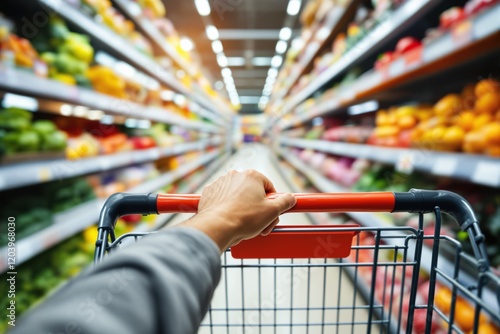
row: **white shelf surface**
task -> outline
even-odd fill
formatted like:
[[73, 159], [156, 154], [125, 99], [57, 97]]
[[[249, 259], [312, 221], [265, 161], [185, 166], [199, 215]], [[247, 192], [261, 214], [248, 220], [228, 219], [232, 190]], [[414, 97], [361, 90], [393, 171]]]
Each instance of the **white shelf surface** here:
[[219, 136], [215, 138], [180, 144], [167, 148], [154, 148], [114, 154], [76, 160], [68, 160], [64, 159], [40, 161], [33, 161], [22, 163], [11, 164], [0, 167], [0, 191], [28, 185], [51, 181], [64, 179], [76, 176], [105, 171], [121, 167], [157, 160], [161, 158], [180, 154], [191, 151], [204, 151], [208, 146], [222, 145], [222, 140]]
[[151, 107], [138, 104], [131, 101], [116, 98], [88, 89], [69, 85], [53, 80], [40, 77], [26, 71], [14, 68], [9, 68], [0, 64], [0, 89], [6, 91], [35, 97], [39, 97], [73, 104], [103, 111], [109, 114], [118, 115], [139, 119], [144, 119], [162, 123], [176, 125], [197, 130], [217, 133], [221, 131], [220, 127], [205, 122], [189, 120], [167, 109], [156, 107]]
[[293, 138], [279, 137], [280, 143], [284, 145], [306, 149], [311, 149], [338, 155], [356, 158], [364, 158], [370, 160], [393, 165], [397, 168], [404, 168], [408, 172], [415, 170], [420, 170], [435, 175], [463, 179], [473, 183], [494, 187], [500, 187], [500, 159], [481, 155], [476, 155], [461, 153], [455, 153], [414, 149], [387, 148], [368, 145], [325, 141], [319, 140], [291, 139]]
[[[54, 222], [51, 226], [22, 239], [16, 241], [16, 267], [22, 263], [39, 254], [59, 243], [80, 232], [98, 221], [99, 213], [104, 203], [103, 199], [97, 199], [77, 206], [59, 214], [55, 215]], [[193, 171], [207, 164], [221, 154], [222, 149], [220, 149], [202, 156], [196, 160], [184, 165], [176, 170], [166, 173], [154, 179], [126, 191], [133, 193], [151, 193], [187, 175]], [[0, 250], [0, 273], [7, 271], [7, 248], [3, 246]]]
[[220, 109], [204, 97], [185, 86], [174, 76], [151, 58], [133, 47], [129, 42], [105, 26], [95, 21], [86, 15], [76, 7], [64, 1], [44, 0], [39, 0], [39, 2], [62, 17], [76, 26], [90, 36], [93, 40], [98, 41], [104, 45], [115, 54], [125, 61], [155, 78], [169, 87], [212, 111], [216, 112]]
[[[308, 110], [294, 115], [290, 119], [281, 121], [278, 127], [282, 130], [299, 125], [314, 118], [331, 112], [336, 110], [347, 103], [355, 103], [357, 99], [356, 95], [376, 88], [387, 81], [406, 75], [411, 72], [418, 72], [419, 69], [443, 58], [455, 54], [459, 55], [462, 49], [473, 43], [486, 38], [500, 31], [500, 4], [481, 13], [467, 22], [471, 23], [469, 33], [465, 41], [459, 40], [455, 37], [453, 32], [449, 31], [430, 43], [426, 44], [423, 48], [420, 61], [407, 63], [405, 59], [401, 58], [392, 63], [384, 74], [374, 70], [367, 72], [360, 77], [352, 84], [340, 89], [334, 97], [325, 100], [312, 107]], [[332, 69], [338, 67], [335, 64]]]

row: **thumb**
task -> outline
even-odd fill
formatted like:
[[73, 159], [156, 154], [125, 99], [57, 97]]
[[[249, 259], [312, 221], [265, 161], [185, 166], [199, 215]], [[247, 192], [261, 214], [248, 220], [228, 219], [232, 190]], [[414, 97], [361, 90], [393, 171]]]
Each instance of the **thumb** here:
[[275, 198], [273, 195], [272, 200], [272, 202], [274, 206], [278, 209], [280, 214], [292, 208], [296, 203], [296, 199], [294, 195], [290, 193], [284, 193], [282, 194], [276, 194]]

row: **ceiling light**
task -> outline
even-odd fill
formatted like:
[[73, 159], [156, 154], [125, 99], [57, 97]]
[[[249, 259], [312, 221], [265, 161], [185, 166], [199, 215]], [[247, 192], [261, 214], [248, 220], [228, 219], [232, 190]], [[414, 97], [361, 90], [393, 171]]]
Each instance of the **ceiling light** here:
[[191, 51], [194, 47], [194, 44], [191, 39], [190, 39], [186, 37], [182, 37], [180, 40], [180, 45], [181, 49], [187, 52]]
[[272, 58], [270, 57], [255, 57], [253, 58], [252, 59], [252, 65], [255, 66], [270, 66]]
[[116, 59], [104, 52], [100, 51], [98, 51], [95, 55], [94, 59], [97, 64], [98, 62], [98, 64], [110, 67], [113, 67], [116, 62]]
[[210, 15], [211, 11], [209, 3], [207, 0], [195, 0], [195, 5], [200, 16], [206, 16]]
[[357, 115], [361, 114], [375, 111], [379, 109], [379, 103], [375, 100], [371, 100], [366, 102], [351, 106], [348, 109], [348, 114], [351, 115]]
[[223, 78], [230, 77], [232, 76], [232, 70], [226, 67], [221, 70], [221, 75], [222, 73]]
[[217, 56], [217, 61], [219, 66], [222, 67], [227, 67], [228, 65], [228, 61], [225, 55], [220, 53]]
[[260, 97], [256, 96], [240, 96], [239, 99], [241, 104], [255, 104], [259, 103], [260, 99]]
[[291, 28], [287, 27], [283, 27], [280, 31], [279, 36], [280, 39], [286, 41], [287, 41], [291, 38], [292, 32]]
[[274, 68], [270, 68], [268, 72], [268, 77], [271, 77], [276, 78], [278, 75], [278, 70]]
[[276, 47], [276, 52], [279, 54], [283, 54], [287, 49], [287, 42], [281, 40], [277, 42]]
[[228, 66], [244, 66], [246, 63], [246, 61], [244, 57], [227, 57], [228, 61]]
[[295, 49], [299, 49], [303, 47], [304, 43], [305, 42], [301, 39], [303, 38], [298, 37], [293, 40], [291, 44], [291, 48]]
[[226, 85], [229, 84], [233, 84], [234, 86], [234, 80], [232, 76], [226, 76], [225, 78], [224, 76], [224, 81]]
[[87, 107], [83, 106], [76, 106], [73, 111], [74, 112], [74, 116], [79, 117], [86, 117], [89, 110]]
[[209, 39], [213, 41], [219, 38], [219, 33], [216, 27], [212, 25], [207, 25], [206, 28], [206, 34]]
[[187, 101], [184, 95], [176, 94], [175, 95], [173, 101], [175, 104], [181, 107], [184, 107]]
[[212, 42], [212, 46], [213, 52], [217, 54], [223, 52], [223, 46], [220, 40], [216, 40]]
[[125, 126], [129, 128], [133, 128], [137, 127], [138, 123], [138, 120], [137, 119], [129, 118], [125, 120]]
[[283, 61], [283, 58], [281, 56], [277, 55], [273, 57], [271, 62], [271, 66], [277, 68], [281, 66]]
[[294, 16], [298, 14], [300, 10], [301, 4], [301, 0], [290, 0], [287, 7], [287, 14], [291, 16]]
[[274, 77], [269, 77], [269, 75], [266, 79], [266, 84], [274, 84], [276, 80], [276, 78]]
[[145, 129], [149, 129], [151, 126], [151, 122], [148, 120], [139, 120], [137, 123], [137, 128]]

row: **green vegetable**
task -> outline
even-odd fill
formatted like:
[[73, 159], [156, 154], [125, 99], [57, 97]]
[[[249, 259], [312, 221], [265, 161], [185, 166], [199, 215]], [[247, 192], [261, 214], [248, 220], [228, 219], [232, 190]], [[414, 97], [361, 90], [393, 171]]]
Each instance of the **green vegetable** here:
[[79, 60], [67, 53], [63, 53], [58, 55], [54, 63], [54, 65], [60, 73], [63, 73], [73, 75], [83, 75], [87, 72], [88, 66], [85, 62]]
[[40, 135], [46, 135], [54, 132], [57, 131], [57, 128], [53, 121], [47, 120], [37, 120], [39, 121], [35, 121], [32, 125], [32, 129], [38, 133]]
[[65, 149], [67, 144], [67, 137], [65, 133], [57, 130], [52, 132], [43, 134], [42, 139], [42, 144], [41, 146], [42, 150], [47, 151], [61, 151]]
[[36, 131], [29, 130], [21, 133], [18, 139], [18, 149], [21, 151], [27, 152], [38, 151], [40, 146], [40, 138]]

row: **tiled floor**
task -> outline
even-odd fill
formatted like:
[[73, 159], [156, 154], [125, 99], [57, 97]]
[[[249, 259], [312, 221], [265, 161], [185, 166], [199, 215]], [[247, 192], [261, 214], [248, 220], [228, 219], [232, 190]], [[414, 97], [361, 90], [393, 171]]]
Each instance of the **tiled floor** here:
[[[281, 333], [367, 333], [367, 325], [350, 326], [351, 324], [366, 322], [368, 313], [363, 309], [352, 310], [354, 305], [365, 305], [356, 293], [347, 275], [337, 267], [326, 267], [335, 260], [315, 259], [277, 260], [248, 260], [244, 261], [233, 259], [228, 252], [223, 258], [223, 269], [222, 278], [212, 302], [212, 309], [207, 316], [199, 333], [248, 333]], [[273, 153], [266, 147], [258, 144], [251, 144], [242, 147], [212, 178], [209, 182], [231, 170], [256, 169], [268, 177], [280, 193], [290, 191], [268, 156]], [[311, 224], [304, 214], [288, 214], [281, 217], [280, 224]], [[190, 215], [178, 215], [173, 223], [177, 223], [187, 219]]]

